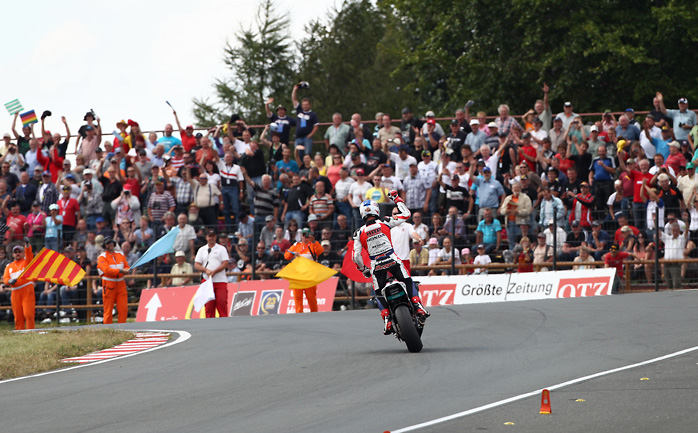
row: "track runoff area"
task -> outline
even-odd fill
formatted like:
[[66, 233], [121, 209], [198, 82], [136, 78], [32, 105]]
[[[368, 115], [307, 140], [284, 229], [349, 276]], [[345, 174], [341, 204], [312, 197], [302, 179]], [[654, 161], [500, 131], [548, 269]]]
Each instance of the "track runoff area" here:
[[[424, 350], [414, 355], [393, 338], [381, 335], [381, 323], [376, 310], [297, 314], [119, 325], [124, 329], [162, 331], [176, 328], [192, 338], [180, 339], [183, 334], [173, 333], [175, 347], [164, 344], [154, 351], [90, 363], [81, 368], [9, 383], [1, 381], [0, 405], [18, 417], [4, 420], [8, 431], [30, 431], [56, 426], [63, 430], [175, 431], [187, 425], [205, 431], [332, 432], [577, 431], [693, 431], [698, 421], [694, 384], [698, 382], [698, 292], [688, 290], [606, 296], [598, 285], [573, 284], [563, 275], [557, 285], [493, 284], [474, 289], [481, 296], [505, 293], [511, 298], [528, 293], [539, 298], [525, 301], [434, 305], [423, 335]], [[99, 418], [88, 415], [103, 406], [102, 389], [109, 389], [109, 403], [120, 411], [101, 411]], [[432, 299], [448, 298], [449, 287], [424, 287], [432, 292]], [[58, 399], [46, 389], [69, 391], [70, 398]], [[456, 285], [455, 291], [472, 293], [474, 288]], [[542, 389], [548, 389], [548, 407], [542, 404]], [[545, 293], [561, 293], [561, 297], [544, 298]]]

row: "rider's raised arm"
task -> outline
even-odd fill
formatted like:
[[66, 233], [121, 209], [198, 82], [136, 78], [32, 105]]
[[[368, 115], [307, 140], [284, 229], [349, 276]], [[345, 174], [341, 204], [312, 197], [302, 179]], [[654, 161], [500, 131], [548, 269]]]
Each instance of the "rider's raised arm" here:
[[392, 191], [391, 190], [390, 195], [391, 199], [395, 202], [397, 208], [400, 213], [394, 217], [390, 217], [387, 222], [387, 223], [391, 228], [399, 225], [406, 221], [411, 217], [411, 213], [402, 199], [396, 192]]
[[361, 230], [359, 229], [354, 233], [353, 240], [354, 242], [353, 247], [352, 258], [354, 262], [358, 267], [361, 271], [368, 266], [363, 263], [362, 252], [362, 245], [360, 239]]

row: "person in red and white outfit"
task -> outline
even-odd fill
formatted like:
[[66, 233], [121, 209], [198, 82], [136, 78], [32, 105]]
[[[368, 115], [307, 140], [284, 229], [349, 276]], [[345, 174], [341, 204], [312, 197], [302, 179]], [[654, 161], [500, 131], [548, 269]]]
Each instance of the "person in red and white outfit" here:
[[[410, 259], [409, 261], [410, 245], [410, 237], [415, 242], [423, 245], [423, 241], [419, 234], [414, 229], [414, 225], [405, 222], [390, 229], [392, 241], [395, 253], [403, 263], [408, 272], [411, 272]], [[392, 211], [393, 218], [398, 218], [400, 211], [395, 207]]]
[[206, 318], [215, 318], [216, 312], [218, 312], [219, 317], [227, 317], [229, 312], [227, 302], [228, 295], [226, 271], [230, 259], [226, 248], [216, 242], [217, 238], [217, 231], [214, 229], [209, 229], [206, 236], [207, 244], [200, 248], [196, 254], [195, 263], [195, 267], [196, 271], [202, 272], [202, 282], [212, 278], [215, 299], [205, 304], [205, 312]]

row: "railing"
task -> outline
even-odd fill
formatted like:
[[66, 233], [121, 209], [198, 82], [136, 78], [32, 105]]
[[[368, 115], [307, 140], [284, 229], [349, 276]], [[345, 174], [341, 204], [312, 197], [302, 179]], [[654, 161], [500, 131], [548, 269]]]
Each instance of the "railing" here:
[[[656, 263], [652, 260], [628, 260], [624, 262], [624, 273], [620, 289], [620, 293], [655, 291], [655, 280], [643, 283], [633, 277], [633, 268], [637, 265], [644, 266], [649, 265], [654, 267]], [[87, 323], [93, 322], [94, 310], [101, 310], [103, 305], [94, 303], [92, 290], [88, 288], [87, 297], [85, 304], [69, 305], [36, 305], [35, 310], [56, 310], [56, 318], [60, 318], [60, 311], [71, 309], [87, 311]], [[356, 286], [344, 278], [340, 278], [340, 284], [345, 284], [342, 288], [344, 295], [336, 295], [334, 299], [335, 303], [341, 305], [348, 305], [352, 308], [356, 308], [356, 301], [369, 301], [373, 296], [357, 295]], [[519, 264], [513, 263], [492, 263], [487, 265], [460, 264], [455, 266], [458, 275], [463, 275], [476, 268], [483, 268], [492, 273], [518, 272]], [[698, 288], [698, 259], [671, 260], [659, 259], [659, 265], [676, 264], [696, 268], [691, 271], [691, 276], [686, 275], [682, 282], [682, 288]], [[428, 271], [443, 272], [450, 274], [452, 267], [448, 265], [416, 266], [412, 267], [413, 273]], [[565, 269], [580, 265], [602, 268], [606, 265], [603, 261], [581, 263], [577, 262], [557, 262], [558, 269]], [[198, 284], [201, 273], [193, 273], [191, 274], [156, 274], [161, 278], [195, 278], [191, 285]], [[156, 277], [155, 273], [126, 275], [126, 279], [138, 279], [142, 280]], [[250, 277], [250, 272], [227, 272], [227, 276]], [[274, 277], [277, 271], [260, 271], [256, 274], [260, 276]], [[536, 270], [546, 267], [551, 267], [551, 263], [537, 263], [533, 265]], [[99, 276], [85, 276], [86, 281], [101, 280]], [[653, 277], [661, 276], [660, 269], [653, 269]], [[139, 302], [129, 302], [129, 308], [137, 307]], [[11, 306], [0, 306], [0, 310], [10, 310]], [[658, 290], [666, 289], [666, 285], [658, 284]]]

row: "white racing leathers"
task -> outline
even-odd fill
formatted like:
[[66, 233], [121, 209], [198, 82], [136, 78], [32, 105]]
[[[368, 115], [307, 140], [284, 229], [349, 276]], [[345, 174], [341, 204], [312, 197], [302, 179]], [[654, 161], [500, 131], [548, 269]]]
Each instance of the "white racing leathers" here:
[[[409, 219], [411, 214], [404, 202], [400, 200], [395, 203], [400, 213], [396, 218], [391, 217], [381, 220], [377, 218], [367, 223], [354, 234], [354, 243], [353, 260], [361, 271], [369, 269], [372, 276], [375, 292], [380, 291], [385, 286], [389, 273], [396, 279], [404, 283], [412, 293], [408, 294], [411, 298], [415, 295], [413, 282], [407, 270], [400, 259], [395, 253], [391, 239], [391, 228], [401, 224]], [[370, 260], [369, 264], [364, 264], [361, 253], [362, 249], [367, 249]], [[385, 307], [377, 296], [378, 303], [381, 310]]]

